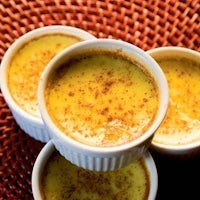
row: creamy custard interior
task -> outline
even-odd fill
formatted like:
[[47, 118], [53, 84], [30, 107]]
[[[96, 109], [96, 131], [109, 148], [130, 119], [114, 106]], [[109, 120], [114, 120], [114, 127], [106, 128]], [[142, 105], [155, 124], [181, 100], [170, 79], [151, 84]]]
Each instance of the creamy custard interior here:
[[107, 172], [99, 172], [86, 170], [78, 167], [72, 164], [63, 157], [56, 151], [52, 155], [46, 164], [42, 178], [41, 189], [43, 196], [43, 200], [66, 200], [64, 199], [72, 200], [76, 199], [81, 200], [109, 200], [113, 199], [142, 200], [147, 200], [148, 198], [150, 187], [150, 181], [149, 172], [143, 158], [134, 162], [126, 167], [122, 168], [118, 170]]
[[166, 117], [158, 130], [154, 136], [153, 141], [159, 143], [175, 145], [179, 145], [188, 144], [192, 142], [200, 140], [200, 62], [195, 62], [191, 60], [184, 58], [165, 58], [167, 59], [158, 60], [159, 65], [161, 66], [166, 76], [169, 85], [170, 97], [169, 106], [168, 111]]
[[43, 70], [48, 63], [58, 52], [71, 45], [82, 40], [71, 35], [61, 34], [49, 34], [37, 38], [23, 45], [17, 52], [12, 59], [9, 66], [8, 71], [8, 86], [11, 94], [16, 103], [27, 112], [33, 115], [38, 117], [40, 116], [38, 107], [37, 102], [37, 92], [38, 82], [41, 74]]
[[73, 58], [63, 65], [57, 68], [52, 74], [45, 89], [45, 100], [48, 111], [52, 119], [65, 134], [81, 142], [94, 146], [113, 146], [123, 144], [139, 137], [152, 125], [158, 110], [159, 98], [158, 88], [154, 80], [148, 71], [144, 67], [139, 65], [127, 57], [117, 52], [101, 51], [82, 53], [74, 59]]

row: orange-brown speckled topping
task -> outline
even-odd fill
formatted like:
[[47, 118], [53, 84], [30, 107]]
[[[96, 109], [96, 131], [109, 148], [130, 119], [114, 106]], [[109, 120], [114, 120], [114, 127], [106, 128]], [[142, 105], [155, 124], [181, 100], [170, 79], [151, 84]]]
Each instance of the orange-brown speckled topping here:
[[8, 70], [8, 84], [10, 92], [17, 104], [23, 109], [27, 112], [33, 115], [38, 117], [40, 116], [39, 111], [37, 104], [37, 92], [38, 82], [41, 74], [43, 70], [48, 63], [58, 52], [67, 47], [82, 40], [81, 39], [70, 35], [60, 34], [49, 34], [44, 36], [36, 38], [27, 43], [23, 45], [20, 49], [14, 56], [10, 63]]
[[143, 159], [137, 160], [126, 167], [122, 168], [118, 170], [107, 172], [99, 172], [86, 170], [78, 167], [72, 164], [63, 157], [57, 152], [54, 152], [51, 156], [46, 165], [44, 171], [42, 178], [41, 190], [43, 195], [44, 200], [64, 200], [66, 199], [71, 200], [75, 199], [84, 200], [99, 200], [124, 199], [131, 200], [135, 199], [140, 200], [147, 200], [149, 193], [150, 185], [150, 181], [149, 172], [145, 163]]
[[49, 80], [45, 95], [48, 110], [52, 119], [64, 133], [73, 138], [87, 144], [99, 146], [113, 146], [123, 144], [139, 137], [145, 132], [152, 123], [157, 112], [158, 106], [158, 90], [153, 79], [144, 68], [125, 58], [119, 54], [116, 55], [112, 52], [95, 52], [88, 55], [86, 53], [80, 56], [80, 59], [72, 60], [57, 69], [53, 74]]
[[187, 144], [195, 141], [200, 140], [200, 78], [200, 62], [195, 62], [191, 60], [183, 58], [167, 58], [162, 60], [158, 60], [158, 62], [162, 68], [165, 74], [168, 81], [170, 93], [170, 99], [168, 112], [166, 117], [161, 126], [155, 134], [154, 141], [160, 143], [176, 145]]

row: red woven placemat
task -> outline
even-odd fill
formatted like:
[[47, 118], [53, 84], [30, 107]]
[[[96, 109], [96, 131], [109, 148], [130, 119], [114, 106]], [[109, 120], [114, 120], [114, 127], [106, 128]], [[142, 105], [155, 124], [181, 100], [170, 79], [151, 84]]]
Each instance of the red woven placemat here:
[[[59, 24], [77, 27], [85, 30], [93, 34], [98, 38], [111, 38], [120, 39], [131, 43], [145, 50], [163, 46], [181, 46], [200, 51], [200, 4], [199, 0], [184, 1], [170, 0], [148, 0], [144, 1], [138, 0], [93, 0], [55, 0], [57, 1], [49, 0], [12, 0], [14, 1], [1, 0], [0, 5], [0, 62], [5, 52], [12, 43], [23, 34], [31, 30], [44, 26]], [[20, 129], [13, 118], [11, 113], [0, 92], [0, 199], [33, 199], [31, 188], [31, 173], [34, 162], [39, 152], [44, 144], [31, 138]]]

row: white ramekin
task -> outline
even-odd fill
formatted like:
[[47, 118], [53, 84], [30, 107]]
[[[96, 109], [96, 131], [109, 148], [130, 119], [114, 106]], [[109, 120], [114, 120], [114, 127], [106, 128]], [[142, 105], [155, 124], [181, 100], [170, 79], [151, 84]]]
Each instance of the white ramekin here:
[[[167, 82], [163, 73], [161, 69], [154, 59], [145, 52], [139, 48], [129, 43], [123, 41], [111, 39], [95, 39], [97, 40], [84, 41], [78, 44], [76, 44], [63, 51], [53, 58], [46, 68], [43, 72], [39, 84], [38, 93], [38, 97], [39, 109], [41, 113], [43, 120], [52, 136], [56, 149], [67, 159], [78, 166], [86, 169], [99, 171], [103, 171], [114, 170], [122, 167], [128, 164], [139, 157], [143, 155], [143, 154], [149, 146], [154, 133], [159, 126], [163, 119], [167, 110], [168, 104], [168, 87]], [[158, 88], [160, 96], [157, 115], [153, 124], [142, 136], [135, 140], [125, 144], [119, 146], [109, 147], [96, 147], [87, 145], [74, 140], [63, 133], [56, 126], [49, 115], [46, 106], [44, 95], [45, 86], [46, 86], [49, 74], [59, 65], [65, 62], [70, 55], [74, 55], [79, 50], [83, 51], [92, 48], [95, 52], [95, 49], [99, 49], [119, 50], [119, 49], [135, 57], [138, 63], [139, 63], [143, 66], [148, 66], [148, 70], [152, 73], [158, 83]]]
[[[52, 141], [49, 141], [43, 148], [40, 152], [34, 164], [32, 172], [32, 177], [31, 181], [32, 187], [33, 196], [35, 200], [42, 200], [41, 180], [42, 178], [44, 169], [47, 162], [50, 157], [55, 150], [55, 146], [54, 146]], [[152, 156], [151, 155], [148, 151], [144, 154], [143, 158], [145, 162], [147, 169], [149, 173], [150, 184], [150, 188], [147, 200], [155, 200], [157, 194], [158, 186], [158, 175], [156, 166]]]
[[[167, 156], [184, 159], [182, 158], [190, 158], [194, 157], [200, 153], [200, 140], [191, 143], [185, 144], [179, 144], [175, 145], [171, 144], [159, 143], [155, 141], [155, 138], [153, 138], [151, 148], [160, 153], [166, 156]], [[182, 47], [169, 46], [167, 47], [161, 47], [150, 50], [146, 52], [153, 57], [156, 60], [164, 58], [183, 58], [192, 60], [198, 63], [200, 63], [200, 53], [194, 50]], [[183, 96], [182, 98], [187, 98], [187, 96]], [[170, 88], [169, 86], [169, 90], [170, 92]], [[169, 96], [170, 98], [170, 94], [169, 92]], [[199, 129], [199, 133], [200, 135], [200, 131]], [[198, 109], [200, 108], [195, 108]]]
[[24, 44], [33, 39], [40, 36], [48, 34], [62, 33], [63, 34], [72, 35], [80, 38], [84, 40], [94, 39], [95, 37], [89, 33], [85, 31], [78, 28], [68, 26], [58, 25], [51, 25], [53, 26], [48, 26], [36, 29], [29, 32], [25, 34], [19, 38], [9, 47], [4, 56], [2, 60], [0, 72], [0, 80], [1, 90], [6, 102], [10, 109], [16, 121], [22, 130], [23, 130], [32, 137], [40, 141], [45, 142], [49, 141], [51, 137], [49, 133], [44, 126], [43, 122], [41, 118], [42, 117], [37, 117], [30, 114], [20, 107], [14, 100], [11, 94], [10, 93], [9, 88], [7, 82], [7, 69], [9, 65], [10, 61], [15, 54]]

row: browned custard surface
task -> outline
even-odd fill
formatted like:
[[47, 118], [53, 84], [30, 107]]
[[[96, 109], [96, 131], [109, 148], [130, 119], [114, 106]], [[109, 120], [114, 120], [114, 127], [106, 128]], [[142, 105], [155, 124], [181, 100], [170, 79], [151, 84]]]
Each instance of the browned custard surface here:
[[12, 59], [9, 65], [8, 70], [8, 86], [11, 94], [13, 98], [19, 106], [27, 112], [33, 115], [38, 117], [40, 116], [39, 111], [37, 104], [37, 92], [38, 82], [41, 74], [43, 70], [50, 60], [59, 52], [65, 48], [77, 42], [81, 41], [81, 39], [71, 35], [61, 34], [49, 34], [42, 36], [28, 42], [21, 47], [16, 53]]
[[165, 58], [167, 59], [158, 60], [159, 65], [161, 66], [166, 76], [169, 85], [170, 97], [169, 106], [168, 111], [166, 117], [161, 126], [156, 133], [154, 137], [154, 141], [160, 143], [166, 144], [177, 145], [188, 144], [200, 140], [200, 61], [196, 62], [189, 59], [183, 58]]
[[45, 97], [48, 111], [52, 119], [65, 134], [81, 142], [94, 146], [113, 146], [122, 144], [134, 140], [142, 135], [152, 124], [158, 109], [158, 97], [159, 99], [158, 89], [154, 80], [144, 67], [140, 66], [127, 57], [119, 53], [106, 51], [92, 52], [83, 53], [58, 68], [52, 74], [45, 89]]
[[43, 200], [72, 200], [76, 199], [81, 200], [115, 200], [113, 199], [122, 200], [146, 200], [149, 194], [150, 186], [150, 181], [149, 172], [143, 158], [134, 162], [126, 167], [115, 171], [105, 172], [98, 172], [86, 170], [78, 167], [72, 164], [63, 157], [56, 151], [51, 155], [51, 156], [46, 165], [44, 171], [42, 178], [41, 190], [43, 195]]

